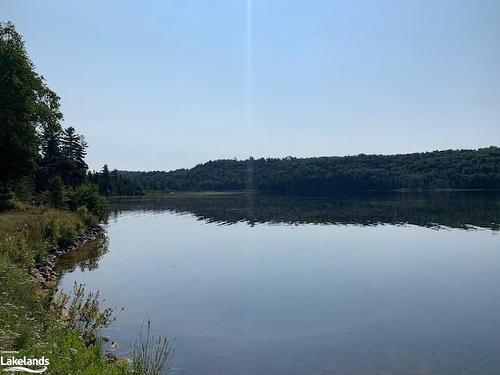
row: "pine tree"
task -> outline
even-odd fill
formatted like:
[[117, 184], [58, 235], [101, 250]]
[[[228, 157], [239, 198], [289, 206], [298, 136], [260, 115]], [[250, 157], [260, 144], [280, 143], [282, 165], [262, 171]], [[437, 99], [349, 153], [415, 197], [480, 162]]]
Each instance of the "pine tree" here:
[[108, 166], [105, 164], [101, 172], [101, 175], [99, 187], [100, 193], [104, 195], [110, 195], [111, 193], [111, 180]]
[[68, 186], [76, 186], [84, 182], [87, 172], [88, 167], [85, 160], [87, 144], [83, 136], [76, 133], [74, 127], [69, 127], [63, 130], [61, 138], [61, 152], [62, 162], [64, 166], [64, 170], [62, 172], [63, 179]]
[[64, 166], [62, 159], [60, 141], [61, 131], [44, 131], [41, 138], [41, 151], [42, 156], [39, 167], [36, 172], [36, 191], [45, 191], [49, 186], [49, 179], [52, 177], [57, 176], [61, 177]]

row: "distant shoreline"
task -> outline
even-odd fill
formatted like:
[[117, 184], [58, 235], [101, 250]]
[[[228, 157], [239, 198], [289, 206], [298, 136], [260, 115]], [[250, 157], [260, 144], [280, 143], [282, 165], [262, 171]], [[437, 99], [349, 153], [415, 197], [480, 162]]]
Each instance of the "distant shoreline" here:
[[172, 197], [170, 198], [180, 197], [184, 198], [189, 197], [213, 197], [236, 196], [248, 195], [250, 193], [261, 195], [271, 195], [293, 197], [331, 197], [343, 195], [370, 193], [433, 193], [478, 192], [493, 192], [491, 193], [500, 192], [500, 189], [395, 189], [393, 190], [367, 190], [345, 191], [340, 191], [334, 194], [330, 194], [320, 195], [321, 194], [311, 195], [274, 194], [253, 190], [249, 191], [245, 190], [236, 190], [226, 191], [222, 190], [192, 191], [149, 191], [142, 195], [113, 195], [106, 197], [110, 200], [125, 199], [138, 199], [152, 197]]
[[[227, 192], [256, 191], [273, 194], [305, 196], [310, 195], [327, 195], [348, 192], [377, 191], [483, 191], [500, 189], [500, 148], [495, 146], [474, 150], [450, 150], [397, 155], [361, 155], [344, 157], [284, 158], [250, 158], [246, 160], [224, 159], [206, 162], [189, 169], [180, 169], [172, 171], [135, 172], [129, 171], [113, 171], [118, 178], [127, 179], [137, 192], [166, 191], [217, 192]], [[124, 195], [117, 189], [117, 194]]]

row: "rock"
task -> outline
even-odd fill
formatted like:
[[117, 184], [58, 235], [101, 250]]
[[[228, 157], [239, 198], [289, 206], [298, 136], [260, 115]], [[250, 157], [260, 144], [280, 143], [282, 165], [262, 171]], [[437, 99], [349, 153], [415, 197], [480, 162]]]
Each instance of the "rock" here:
[[117, 363], [124, 364], [124, 365], [128, 365], [132, 363], [132, 360], [130, 358], [123, 356], [125, 357], [120, 357], [117, 359]]
[[109, 362], [116, 362], [118, 359], [117, 355], [114, 353], [110, 352], [106, 352], [105, 351], [104, 356]]

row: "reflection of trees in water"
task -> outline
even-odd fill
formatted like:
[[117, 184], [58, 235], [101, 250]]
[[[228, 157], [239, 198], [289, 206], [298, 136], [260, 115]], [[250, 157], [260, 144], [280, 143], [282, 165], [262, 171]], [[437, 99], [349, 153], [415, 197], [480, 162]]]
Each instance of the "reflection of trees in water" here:
[[[429, 227], [443, 226], [457, 228], [468, 228], [472, 226], [500, 230], [500, 194], [492, 192], [457, 192], [395, 193], [371, 193], [325, 197], [291, 197], [256, 195], [249, 199], [247, 194], [233, 195], [217, 195], [183, 194], [145, 197], [137, 199], [115, 200], [111, 205], [113, 218], [124, 211], [136, 211], [190, 213], [203, 221], [229, 225], [239, 222], [245, 222], [251, 225], [256, 223], [323, 224], [354, 224], [365, 225], [390, 224], [411, 224]], [[252, 202], [250, 207], [248, 201]]]
[[96, 239], [89, 241], [82, 245], [76, 250], [64, 254], [59, 258], [56, 268], [62, 273], [74, 271], [78, 268], [82, 271], [90, 271], [98, 268], [98, 261], [108, 252], [109, 242], [107, 236], [103, 234]]

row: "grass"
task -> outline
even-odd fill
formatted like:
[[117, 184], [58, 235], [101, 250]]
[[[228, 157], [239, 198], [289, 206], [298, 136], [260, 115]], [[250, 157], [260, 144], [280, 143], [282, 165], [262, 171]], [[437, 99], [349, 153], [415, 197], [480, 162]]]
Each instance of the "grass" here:
[[16, 210], [7, 212], [0, 215], [0, 255], [5, 256], [9, 260], [20, 267], [28, 270], [32, 269], [35, 264], [43, 262], [46, 258], [51, 247], [58, 245], [64, 245], [68, 244], [84, 232], [87, 226], [84, 216], [66, 211], [61, 211], [50, 209], [33, 208], [33, 209]]
[[67, 328], [47, 306], [47, 296], [40, 291], [39, 286], [26, 272], [9, 262], [5, 257], [0, 257], [0, 293], [2, 302], [0, 306], [0, 350], [15, 350], [19, 352], [16, 356], [39, 357], [44, 356], [50, 360], [49, 374], [125, 374], [129, 371], [127, 365], [122, 363], [109, 363], [102, 357], [100, 343], [86, 345], [80, 333], [76, 330]]
[[30, 209], [26, 209], [28, 208], [7, 211], [0, 213], [0, 238], [2, 238], [6, 235], [14, 231], [23, 223], [30, 220], [31, 218], [39, 216], [42, 211], [43, 210], [39, 208], [33, 207]]
[[[75, 320], [70, 324], [60, 316], [62, 312], [56, 308], [51, 294], [43, 292], [39, 283], [31, 276], [30, 271], [36, 263], [44, 260], [52, 246], [71, 242], [86, 229], [85, 218], [81, 214], [51, 209], [33, 208], [26, 208], [0, 213], [0, 350], [14, 350], [19, 352], [15, 357], [38, 357], [45, 356], [50, 362], [48, 374], [78, 374], [123, 374], [132, 373], [127, 363], [116, 362], [110, 363], [101, 355], [101, 344], [99, 340], [87, 340], [90, 334], [89, 327], [83, 333]], [[109, 312], [98, 307], [96, 295], [90, 294], [90, 302], [84, 310], [75, 313], [79, 319], [83, 315], [92, 322], [91, 328], [99, 326], [96, 321], [106, 323]], [[78, 302], [86, 302], [86, 297], [80, 296]], [[106, 314], [103, 319], [102, 313]]]
[[174, 354], [174, 343], [175, 339], [172, 340], [165, 337], [156, 337], [151, 334], [151, 323], [148, 319], [146, 330], [142, 326], [137, 339], [130, 345], [130, 349], [132, 361], [132, 368], [134, 372], [139, 374], [158, 375], [165, 374], [170, 370]]

